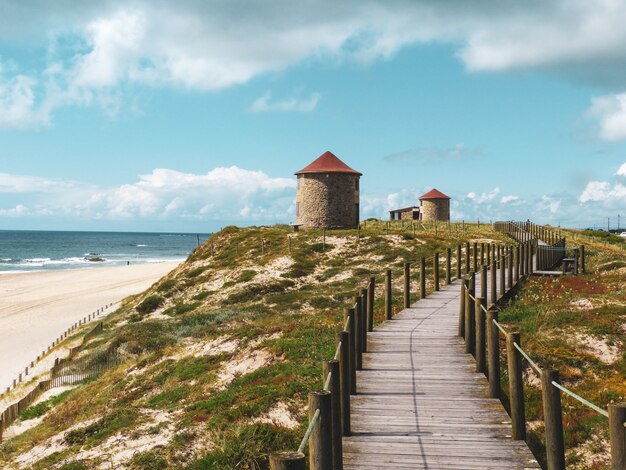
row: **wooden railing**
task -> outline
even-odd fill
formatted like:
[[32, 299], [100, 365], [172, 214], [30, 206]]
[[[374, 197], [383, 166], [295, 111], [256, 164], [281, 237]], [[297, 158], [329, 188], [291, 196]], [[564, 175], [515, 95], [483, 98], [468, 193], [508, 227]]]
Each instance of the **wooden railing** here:
[[[363, 354], [368, 348], [368, 332], [374, 331], [375, 321], [374, 310], [376, 287], [382, 281], [384, 298], [383, 319], [388, 320], [394, 317], [393, 269], [387, 269], [381, 278], [371, 277], [363, 288], [356, 293], [355, 302], [346, 310], [343, 328], [337, 335], [337, 347], [333, 359], [323, 362], [323, 389], [309, 393], [309, 424], [297, 451], [273, 453], [270, 457], [271, 470], [304, 469], [306, 465], [305, 450], [309, 447], [309, 465], [311, 470], [341, 470], [343, 466], [342, 436], [351, 436], [350, 405], [351, 397], [357, 394], [357, 371], [363, 368]], [[446, 249], [445, 253], [435, 253], [431, 258], [422, 257], [416, 263], [405, 262], [399, 275], [403, 278], [402, 303], [404, 308], [410, 307], [413, 293], [411, 272], [414, 267], [418, 270], [417, 282], [418, 288], [415, 292], [419, 298], [425, 298], [430, 291], [439, 291], [442, 284], [450, 284], [488, 261], [489, 266], [498, 266], [503, 253], [518, 253], [517, 260], [523, 260], [529, 266], [529, 248], [515, 251], [515, 247], [492, 244], [466, 242]], [[516, 273], [523, 268], [517, 267]]]
[[[102, 364], [98, 363], [93, 368], [80, 372], [76, 369], [80, 367], [84, 370], [88, 362], [94, 359], [88, 357], [79, 359], [80, 364], [72, 361], [73, 358], [90, 337], [103, 331], [103, 323], [99, 322], [81, 338], [79, 344], [69, 349], [67, 356], [55, 359], [54, 364], [50, 370], [40, 375], [48, 378], [40, 380], [30, 391], [10, 405], [0, 414], [0, 442], [2, 442], [3, 431], [8, 427], [19, 417], [20, 413], [30, 406], [43, 392], [57, 386], [83, 379], [100, 373], [118, 363], [119, 359], [117, 354], [111, 354]], [[113, 304], [109, 304], [104, 307], [76, 322], [62, 334], [29, 365], [31, 373], [34, 364], [40, 360], [77, 328], [103, 314]], [[20, 373], [18, 379], [13, 381], [13, 389], [29, 375], [29, 367], [25, 368], [24, 376]], [[76, 372], [71, 375], [67, 372]], [[9, 387], [5, 393], [9, 393]]]

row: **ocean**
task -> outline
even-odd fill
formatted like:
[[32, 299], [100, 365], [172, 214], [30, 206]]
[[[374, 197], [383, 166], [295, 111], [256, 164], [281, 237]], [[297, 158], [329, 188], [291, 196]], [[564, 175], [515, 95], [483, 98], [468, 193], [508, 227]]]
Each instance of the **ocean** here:
[[52, 231], [14, 231], [0, 230], [0, 273], [51, 270], [120, 265], [180, 260], [185, 260], [198, 244], [204, 242], [211, 234], [110, 232]]

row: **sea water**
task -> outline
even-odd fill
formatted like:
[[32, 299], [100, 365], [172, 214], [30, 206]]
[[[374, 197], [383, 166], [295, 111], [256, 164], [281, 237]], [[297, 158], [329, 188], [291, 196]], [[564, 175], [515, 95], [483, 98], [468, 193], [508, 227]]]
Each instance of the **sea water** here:
[[0, 273], [7, 272], [33, 271], [119, 265], [184, 260], [201, 243], [207, 239], [210, 234], [166, 233], [41, 231], [0, 231]]

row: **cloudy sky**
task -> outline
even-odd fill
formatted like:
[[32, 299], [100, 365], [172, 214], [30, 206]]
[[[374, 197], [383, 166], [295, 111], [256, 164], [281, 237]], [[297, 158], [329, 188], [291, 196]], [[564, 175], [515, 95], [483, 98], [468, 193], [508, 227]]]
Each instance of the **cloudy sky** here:
[[0, 0], [0, 229], [38, 229], [210, 231], [231, 223], [242, 225], [294, 221], [295, 178], [292, 174], [328, 149], [362, 173], [362, 217], [384, 217], [389, 209], [414, 204], [419, 195], [434, 186], [452, 197], [454, 220], [519, 218], [578, 227], [616, 225], [618, 214], [626, 215], [626, 1], [541, 0], [355, 1], [152, 1]]

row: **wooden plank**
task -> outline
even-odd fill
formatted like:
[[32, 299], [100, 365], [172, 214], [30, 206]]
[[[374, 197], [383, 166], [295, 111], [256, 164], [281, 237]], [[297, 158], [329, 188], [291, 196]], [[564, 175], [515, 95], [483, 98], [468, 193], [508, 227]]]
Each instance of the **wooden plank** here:
[[[457, 328], [460, 287], [458, 280], [403, 310], [368, 334], [368, 352], [363, 354], [363, 370], [357, 372], [357, 395], [351, 398], [352, 436], [343, 438], [344, 469], [503, 469], [540, 468], [524, 441], [511, 441], [511, 421], [499, 401], [488, 397], [488, 381], [484, 375], [476, 372], [472, 356], [464, 354], [463, 343], [457, 336]], [[481, 289], [478, 278], [476, 289]]]

